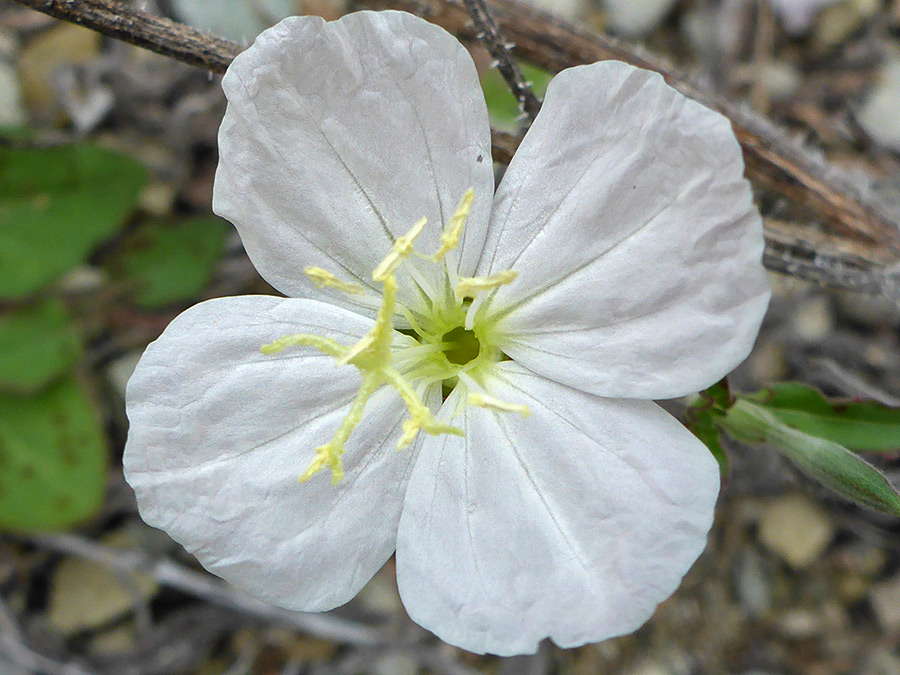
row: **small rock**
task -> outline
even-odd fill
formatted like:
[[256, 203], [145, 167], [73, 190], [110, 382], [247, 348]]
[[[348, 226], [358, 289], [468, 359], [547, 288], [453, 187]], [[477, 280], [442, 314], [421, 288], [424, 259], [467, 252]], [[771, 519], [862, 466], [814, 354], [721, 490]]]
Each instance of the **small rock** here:
[[90, 642], [92, 651], [96, 654], [107, 656], [130, 654], [135, 650], [137, 642], [136, 633], [136, 629], [132, 621], [123, 625], [118, 626], [102, 632], [93, 637]]
[[530, 4], [537, 8], [570, 21], [575, 21], [583, 17], [586, 13], [588, 2], [585, 0], [525, 0]]
[[603, 0], [603, 5], [607, 13], [609, 27], [619, 33], [633, 37], [646, 34], [658, 27], [669, 13], [675, 4], [675, 0]]
[[807, 639], [823, 635], [839, 634], [846, 631], [848, 623], [848, 618], [842, 607], [836, 603], [830, 602], [814, 609], [800, 608], [789, 609], [782, 614], [778, 621], [778, 626], [782, 634], [789, 639], [800, 640]]
[[788, 373], [788, 365], [785, 345], [781, 339], [768, 339], [760, 343], [753, 351], [749, 359], [750, 373], [754, 383], [767, 383], [784, 379]]
[[821, 295], [809, 299], [801, 306], [795, 315], [793, 321], [794, 332], [803, 340], [810, 342], [819, 342], [831, 333], [834, 327], [833, 314], [828, 297]]
[[630, 675], [670, 675], [667, 669], [662, 665], [653, 661], [648, 658], [644, 658], [625, 671]]
[[46, 108], [56, 101], [57, 94], [52, 84], [54, 72], [59, 68], [68, 67], [89, 62], [98, 56], [102, 37], [99, 33], [75, 25], [60, 23], [42, 33], [27, 44], [21, 52], [17, 65], [25, 103], [34, 112], [46, 112]]
[[769, 0], [771, 5], [779, 17], [784, 28], [791, 34], [799, 35], [807, 32], [813, 19], [822, 8], [840, 1], [841, 0]]
[[66, 293], [83, 294], [98, 291], [108, 280], [106, 272], [100, 268], [89, 265], [82, 265], [73, 269], [60, 279], [57, 283], [58, 288]]
[[784, 612], [778, 620], [778, 627], [781, 634], [790, 639], [798, 640], [811, 638], [819, 635], [822, 631], [822, 623], [819, 616], [816, 612], [805, 609], [791, 609]]
[[26, 123], [26, 116], [22, 101], [21, 91], [16, 73], [13, 67], [4, 61], [0, 60], [0, 126], [7, 126], [12, 127], [21, 126]]
[[[837, 305], [841, 316], [870, 327], [900, 327], [900, 313], [895, 299], [891, 297], [869, 296], [848, 291], [834, 294], [837, 299]], [[898, 123], [898, 140], [900, 140], [900, 123]], [[896, 105], [900, 106], [900, 96]], [[898, 88], [898, 97], [900, 94], [900, 88]]]
[[900, 56], [887, 61], [882, 67], [876, 83], [864, 101], [856, 115], [856, 119], [869, 136], [879, 144], [887, 148], [900, 151], [900, 94]]
[[844, 43], [852, 33], [861, 27], [864, 22], [880, 10], [881, 0], [848, 0], [827, 8], [823, 11], [816, 22], [813, 38], [816, 45], [825, 49]]
[[874, 585], [870, 591], [869, 595], [871, 603], [880, 624], [886, 633], [892, 634], [900, 632], [900, 575], [890, 580]]
[[373, 665], [371, 672], [375, 675], [416, 675], [419, 671], [419, 667], [418, 660], [414, 658], [412, 654], [405, 652], [393, 651], [385, 654], [377, 659]]
[[141, 209], [156, 217], [162, 218], [171, 214], [174, 203], [177, 197], [177, 191], [174, 185], [170, 183], [161, 181], [153, 181], [146, 185], [139, 196], [139, 204]]
[[358, 601], [367, 609], [374, 612], [392, 615], [404, 612], [392, 573], [393, 569], [390, 560], [386, 567], [372, 578], [363, 588], [357, 596]]
[[[60, 634], [67, 636], [86, 630], [99, 627], [126, 614], [133, 608], [138, 598], [148, 599], [156, 593], [157, 584], [145, 575], [136, 574], [131, 577], [131, 588], [126, 588], [117, 576], [108, 570], [92, 562], [78, 558], [66, 558], [57, 567], [51, 579], [47, 613], [50, 624]], [[114, 547], [126, 544], [121, 533], [112, 533], [103, 538], [103, 542]]]
[[735, 573], [735, 591], [740, 604], [751, 618], [759, 618], [769, 613], [773, 603], [771, 582], [762, 566], [762, 562], [757, 554], [747, 548], [738, 560]]
[[803, 76], [797, 68], [789, 62], [778, 60], [774, 60], [766, 63], [763, 75], [764, 80], [769, 96], [776, 101], [781, 101], [790, 98], [803, 82]]
[[133, 373], [142, 355], [142, 351], [133, 351], [111, 362], [106, 369], [106, 375], [114, 391], [124, 400], [128, 381]]
[[55, 81], [59, 94], [59, 100], [77, 131], [81, 134], [94, 130], [106, 117], [112, 109], [115, 103], [115, 99], [111, 89], [107, 86], [98, 82], [82, 83], [71, 69], [62, 69], [58, 74]]
[[778, 498], [768, 503], [762, 512], [759, 525], [759, 536], [762, 543], [770, 550], [798, 569], [809, 567], [826, 549], [834, 533], [834, 528], [826, 512], [809, 498], [801, 494], [795, 494]]
[[897, 675], [900, 671], [900, 657], [888, 649], [884, 648], [876, 651], [867, 659], [863, 668], [860, 672], [860, 675]]
[[836, 588], [838, 595], [845, 603], [851, 604], [861, 601], [867, 594], [870, 587], [869, 581], [864, 577], [855, 574], [843, 577], [840, 581]]
[[288, 16], [299, 13], [298, 3], [293, 0], [219, 0], [213, 3], [206, 0], [172, 0], [173, 11], [180, 20], [198, 29], [248, 45], [261, 31]]

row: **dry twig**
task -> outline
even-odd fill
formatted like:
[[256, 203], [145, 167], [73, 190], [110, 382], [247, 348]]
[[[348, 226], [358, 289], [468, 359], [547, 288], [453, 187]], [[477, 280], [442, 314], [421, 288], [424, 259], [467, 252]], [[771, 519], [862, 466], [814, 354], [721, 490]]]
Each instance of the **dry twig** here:
[[46, 549], [86, 559], [111, 570], [128, 574], [145, 573], [161, 585], [178, 590], [216, 605], [247, 614], [266, 621], [278, 623], [317, 637], [355, 645], [374, 645], [384, 641], [384, 637], [376, 629], [328, 614], [295, 612], [273, 606], [234, 589], [206, 574], [193, 571], [167, 559], [155, 560], [140, 550], [121, 550], [106, 546], [72, 534], [48, 534], [29, 537], [25, 540]]
[[501, 74], [518, 102], [521, 109], [528, 117], [529, 123], [534, 121], [540, 109], [541, 103], [525, 80], [517, 64], [511, 55], [511, 46], [502, 38], [495, 22], [484, 0], [463, 0], [467, 10], [473, 21], [476, 31], [476, 35], [495, 61], [497, 69]]
[[[803, 208], [811, 222], [790, 223], [768, 219], [766, 223], [767, 247], [765, 259], [768, 268], [828, 286], [895, 297], [900, 289], [900, 206], [883, 201], [868, 182], [850, 177], [746, 107], [716, 97], [646, 52], [603, 35], [578, 28], [512, 0], [490, 0], [489, 6], [500, 31], [515, 43], [517, 56], [553, 72], [575, 65], [613, 58], [661, 73], [673, 87], [728, 117], [743, 148], [748, 176], [758, 185]], [[240, 48], [232, 42], [209, 36], [166, 19], [135, 10], [112, 0], [15, 0], [21, 4], [214, 72], [223, 72]], [[416, 13], [469, 40], [475, 39], [473, 26], [462, 0], [354, 0], [357, 6], [400, 9]], [[507, 163], [519, 139], [495, 133], [494, 157]]]
[[4, 601], [0, 597], [0, 656], [5, 656], [15, 664], [24, 669], [40, 675], [93, 675], [90, 671], [75, 663], [58, 661], [35, 651], [26, 643], [25, 637], [18, 625], [12, 612]]

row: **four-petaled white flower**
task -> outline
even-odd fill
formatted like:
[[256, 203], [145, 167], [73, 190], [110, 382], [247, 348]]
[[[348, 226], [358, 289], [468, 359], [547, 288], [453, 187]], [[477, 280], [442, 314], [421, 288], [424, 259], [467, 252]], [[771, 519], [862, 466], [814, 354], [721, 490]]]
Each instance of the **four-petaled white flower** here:
[[265, 279], [291, 298], [256, 296], [210, 300], [185, 311], [146, 351], [128, 386], [127, 409], [131, 424], [124, 465], [145, 521], [169, 532], [215, 574], [278, 605], [299, 610], [327, 610], [349, 601], [395, 551], [400, 595], [411, 617], [447, 641], [471, 651], [505, 655], [533, 651], [545, 636], [565, 647], [632, 632], [671, 594], [704, 546], [719, 486], [717, 463], [698, 440], [650, 399], [679, 397], [714, 383], [747, 357], [770, 295], [761, 259], [761, 222], [744, 179], [741, 153], [727, 120], [670, 89], [659, 76], [615, 61], [568, 69], [553, 79], [540, 112], [495, 193], [488, 117], [474, 64], [463, 46], [442, 29], [407, 14], [363, 12], [329, 23], [310, 17], [289, 18], [263, 34], [234, 61], [223, 81], [229, 104], [222, 126], [213, 208], [236, 225], [251, 259]]

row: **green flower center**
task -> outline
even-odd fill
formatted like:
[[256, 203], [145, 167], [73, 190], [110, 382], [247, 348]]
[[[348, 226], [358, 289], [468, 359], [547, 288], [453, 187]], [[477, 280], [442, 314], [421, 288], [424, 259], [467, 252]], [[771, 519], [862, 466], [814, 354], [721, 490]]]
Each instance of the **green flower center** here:
[[481, 351], [481, 344], [474, 331], [465, 329], [464, 327], [460, 326], [448, 332], [442, 336], [442, 341], [446, 346], [444, 356], [450, 364], [464, 366], [477, 358]]
[[[457, 277], [447, 266], [443, 258], [457, 247], [474, 198], [474, 191], [469, 189], [440, 237], [441, 247], [430, 257], [414, 250], [414, 242], [428, 222], [423, 217], [404, 235], [395, 240], [389, 253], [372, 273], [372, 280], [383, 285], [380, 305], [373, 328], [353, 345], [345, 345], [327, 337], [310, 334], [286, 335], [260, 348], [264, 354], [274, 354], [291, 347], [312, 347], [335, 358], [338, 365], [352, 365], [360, 371], [362, 382], [343, 421], [330, 441], [317, 447], [312, 462], [299, 479], [302, 483], [327, 467], [335, 484], [342, 479], [344, 444], [361, 420], [368, 400], [382, 386], [391, 386], [407, 406], [409, 416], [404, 422], [397, 448], [402, 449], [412, 443], [418, 433], [464, 435], [463, 430], [440, 421], [422, 401], [422, 392], [430, 385], [440, 383], [445, 394], [457, 386], [463, 386], [467, 404], [527, 416], [531, 414], [527, 406], [499, 400], [483, 392], [482, 378], [488, 369], [501, 358], [492, 321], [475, 315], [470, 323], [468, 316], [475, 295], [515, 281], [515, 272], [507, 270], [484, 277]], [[444, 266], [448, 281], [455, 279], [447, 297], [431, 298], [431, 311], [425, 315], [416, 315], [397, 301], [397, 269], [413, 255]], [[318, 287], [330, 287], [351, 295], [364, 293], [362, 286], [342, 281], [325, 269], [309, 267], [303, 271]], [[403, 331], [419, 343], [393, 351], [392, 346], [395, 334], [394, 319], [398, 312], [405, 316], [412, 329]]]

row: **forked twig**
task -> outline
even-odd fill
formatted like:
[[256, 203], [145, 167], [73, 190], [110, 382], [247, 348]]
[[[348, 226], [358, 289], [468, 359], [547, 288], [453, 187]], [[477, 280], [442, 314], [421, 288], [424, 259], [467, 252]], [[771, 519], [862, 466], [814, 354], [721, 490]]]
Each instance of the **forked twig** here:
[[495, 61], [497, 69], [501, 74], [518, 102], [520, 107], [529, 119], [529, 123], [534, 121], [541, 106], [540, 100], [536, 97], [531, 88], [524, 78], [518, 65], [513, 58], [510, 50], [511, 46], [501, 36], [497, 25], [483, 0], [463, 0], [476, 28], [476, 36], [482, 43]]
[[[613, 58], [661, 73], [673, 87], [728, 117], [743, 148], [748, 177], [760, 186], [803, 208], [808, 222], [790, 223], [766, 219], [767, 252], [764, 260], [770, 269], [832, 287], [895, 297], [900, 293], [900, 207], [881, 198], [866, 181], [852, 178], [757, 114], [714, 95], [645, 52], [604, 35], [577, 28], [513, 0], [488, 0], [488, 5], [500, 31], [515, 43], [518, 56], [553, 72], [575, 65]], [[181, 24], [134, 9], [113, 0], [15, 0], [21, 4], [213, 72], [223, 72], [241, 47], [227, 40], [211, 37]], [[477, 39], [464, 0], [352, 0], [358, 6], [399, 9], [417, 13], [465, 39]], [[501, 133], [494, 133], [494, 158], [507, 163], [521, 138]]]
[[224, 583], [206, 574], [188, 569], [168, 559], [153, 559], [141, 550], [122, 550], [103, 545], [72, 534], [47, 534], [28, 537], [24, 540], [43, 548], [89, 560], [103, 567], [126, 574], [144, 573], [161, 585], [178, 590], [213, 604], [293, 628], [317, 637], [354, 645], [374, 645], [384, 641], [384, 637], [374, 628], [328, 614], [296, 612], [276, 607], [231, 588]]

